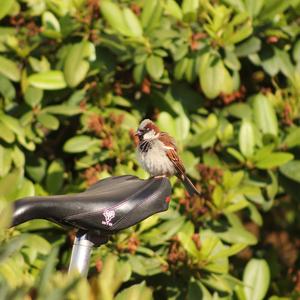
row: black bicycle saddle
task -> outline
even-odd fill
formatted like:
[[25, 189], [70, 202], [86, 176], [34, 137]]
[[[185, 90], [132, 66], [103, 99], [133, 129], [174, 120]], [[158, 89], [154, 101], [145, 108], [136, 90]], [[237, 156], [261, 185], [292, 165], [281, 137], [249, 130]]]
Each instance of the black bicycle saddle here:
[[12, 227], [32, 219], [45, 219], [54, 222], [63, 226], [69, 226], [88, 231], [98, 231], [109, 234], [113, 233], [131, 226], [158, 212], [164, 211], [168, 209], [168, 202], [171, 191], [171, 186], [168, 178], [151, 178], [147, 180], [142, 180], [134, 176], [127, 175], [107, 178], [96, 183], [84, 192], [76, 194], [39, 197], [29, 197], [18, 200], [14, 203], [13, 221]]

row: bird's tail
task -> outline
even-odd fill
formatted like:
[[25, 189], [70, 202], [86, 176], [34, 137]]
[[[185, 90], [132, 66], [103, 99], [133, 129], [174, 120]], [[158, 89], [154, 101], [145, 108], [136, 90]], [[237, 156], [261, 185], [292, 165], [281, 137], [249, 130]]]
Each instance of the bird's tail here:
[[179, 177], [182, 181], [184, 185], [190, 196], [192, 196], [196, 194], [196, 195], [201, 196], [201, 194], [194, 185], [188, 177], [185, 174]]

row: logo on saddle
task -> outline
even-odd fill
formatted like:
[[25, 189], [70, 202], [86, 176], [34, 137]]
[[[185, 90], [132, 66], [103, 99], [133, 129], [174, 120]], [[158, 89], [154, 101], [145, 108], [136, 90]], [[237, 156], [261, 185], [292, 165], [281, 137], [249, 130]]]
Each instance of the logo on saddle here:
[[112, 225], [111, 221], [115, 216], [115, 212], [114, 210], [110, 210], [108, 209], [104, 211], [103, 214], [103, 215], [105, 219], [105, 221], [102, 221], [102, 223], [103, 225], [112, 226], [113, 224]]

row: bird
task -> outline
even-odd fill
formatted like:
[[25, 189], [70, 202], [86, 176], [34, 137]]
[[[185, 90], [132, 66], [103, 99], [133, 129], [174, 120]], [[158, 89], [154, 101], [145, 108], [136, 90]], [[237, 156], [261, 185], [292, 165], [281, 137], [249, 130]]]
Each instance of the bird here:
[[182, 181], [190, 196], [196, 195], [200, 196], [200, 193], [188, 177], [184, 166], [178, 154], [175, 140], [168, 133], [160, 131], [159, 127], [154, 122], [149, 119], [144, 119], [139, 125], [135, 135], [137, 139], [136, 147], [137, 159], [140, 164], [151, 176], [156, 178], [175, 175]]

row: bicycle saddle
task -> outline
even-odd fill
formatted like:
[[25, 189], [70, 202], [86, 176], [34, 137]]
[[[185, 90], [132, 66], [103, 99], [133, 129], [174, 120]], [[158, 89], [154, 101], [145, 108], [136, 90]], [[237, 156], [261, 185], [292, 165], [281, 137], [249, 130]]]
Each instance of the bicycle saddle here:
[[17, 225], [32, 219], [45, 219], [54, 222], [63, 226], [69, 226], [88, 231], [99, 231], [103, 233], [111, 234], [134, 225], [155, 213], [168, 210], [168, 200], [171, 193], [171, 186], [168, 178], [151, 178], [147, 180], [142, 180], [134, 176], [126, 175], [124, 176], [110, 177], [97, 182], [84, 192], [76, 194], [39, 197], [28, 197], [18, 200], [14, 203], [13, 226]]

